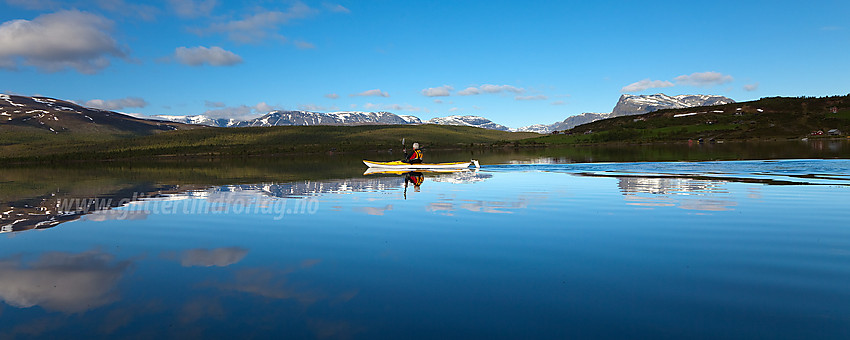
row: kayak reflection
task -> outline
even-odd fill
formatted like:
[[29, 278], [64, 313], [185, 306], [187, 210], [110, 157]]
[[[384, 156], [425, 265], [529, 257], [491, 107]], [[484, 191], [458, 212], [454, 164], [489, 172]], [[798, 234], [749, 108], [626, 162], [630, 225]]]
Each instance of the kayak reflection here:
[[413, 184], [415, 192], [419, 192], [421, 184], [424, 182], [424, 174], [420, 172], [412, 171], [404, 174], [404, 182], [405, 180], [404, 188], [404, 195], [405, 199], [409, 182]]
[[407, 190], [411, 184], [414, 192], [420, 192], [421, 186], [425, 180], [426, 172], [431, 180], [437, 182], [464, 183], [482, 181], [492, 177], [490, 174], [482, 174], [477, 170], [472, 171], [465, 169], [441, 170], [423, 170], [413, 171], [408, 169], [402, 170], [396, 170], [369, 168], [363, 175], [393, 175], [403, 177], [404, 184], [403, 189], [404, 199], [407, 199]]

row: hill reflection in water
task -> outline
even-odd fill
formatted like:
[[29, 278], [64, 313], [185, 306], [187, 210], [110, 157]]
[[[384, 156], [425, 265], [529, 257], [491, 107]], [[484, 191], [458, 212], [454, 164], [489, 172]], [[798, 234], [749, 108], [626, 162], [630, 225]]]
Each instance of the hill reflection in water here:
[[[0, 217], [0, 233], [49, 228], [84, 217], [91, 221], [122, 220], [142, 220], [152, 213], [171, 213], [226, 212], [236, 206], [251, 206], [260, 207], [275, 206], [280, 199], [297, 199], [313, 197], [319, 194], [398, 190], [404, 188], [404, 177], [395, 175], [372, 175], [341, 179], [309, 180], [280, 183], [241, 184], [204, 187], [196, 185], [182, 185], [154, 186], [130, 185], [133, 190], [122, 188], [113, 192], [96, 193], [92, 196], [81, 197], [71, 194], [63, 195], [53, 192], [25, 198], [15, 202], [0, 202], [3, 211]], [[493, 175], [467, 171], [448, 173], [427, 173], [427, 180], [454, 184], [486, 180]], [[202, 200], [202, 202], [180, 203], [188, 200]], [[112, 210], [127, 206], [129, 210]], [[283, 210], [272, 213], [284, 214]]]

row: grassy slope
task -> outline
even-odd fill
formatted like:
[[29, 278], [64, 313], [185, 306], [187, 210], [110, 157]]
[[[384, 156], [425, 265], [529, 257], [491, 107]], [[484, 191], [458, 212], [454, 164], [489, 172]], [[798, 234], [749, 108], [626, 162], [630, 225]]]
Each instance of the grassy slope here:
[[290, 126], [247, 128], [210, 128], [165, 132], [145, 137], [97, 140], [86, 139], [48, 140], [42, 142], [0, 147], [0, 159], [5, 157], [7, 161], [113, 159], [159, 156], [208, 155], [237, 156], [311, 152], [379, 150], [401, 147], [401, 140], [405, 137], [408, 145], [417, 141], [426, 148], [449, 148], [522, 139], [539, 135], [531, 133], [513, 133], [469, 127], [432, 125], [380, 125], [376, 126]]
[[[764, 98], [756, 101], [706, 107], [668, 110], [662, 110], [642, 115], [611, 118], [579, 126], [569, 130], [567, 135], [553, 135], [528, 139], [521, 142], [528, 144], [582, 144], [616, 142], [636, 143], [651, 142], [674, 142], [700, 139], [737, 140], [777, 140], [807, 137], [812, 131], [838, 129], [845, 133], [850, 132], [850, 96], [819, 98]], [[696, 115], [681, 117], [673, 117], [675, 114], [702, 112]], [[836, 113], [830, 112], [830, 107], [836, 107], [840, 110]]]

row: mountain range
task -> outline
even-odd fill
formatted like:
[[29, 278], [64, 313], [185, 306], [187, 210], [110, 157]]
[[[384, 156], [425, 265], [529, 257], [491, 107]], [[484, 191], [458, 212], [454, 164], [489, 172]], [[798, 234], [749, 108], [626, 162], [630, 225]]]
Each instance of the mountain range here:
[[181, 116], [169, 115], [160, 115], [145, 119], [115, 112], [85, 107], [72, 102], [42, 97], [30, 97], [11, 95], [0, 95], [0, 125], [21, 125], [44, 129], [57, 133], [68, 130], [73, 126], [87, 130], [98, 130], [100, 125], [105, 125], [110, 132], [137, 131], [148, 134], [158, 131], [171, 130], [195, 126], [236, 127], [298, 126], [321, 125], [390, 125], [423, 124], [469, 126], [495, 130], [546, 133], [570, 128], [603, 119], [651, 112], [659, 110], [734, 103], [730, 98], [713, 95], [687, 95], [669, 96], [660, 93], [652, 95], [622, 95], [610, 113], [582, 113], [551, 124], [538, 124], [512, 129], [483, 117], [468, 115], [456, 115], [435, 118], [425, 121], [410, 115], [398, 115], [388, 112], [370, 112], [348, 111], [322, 113], [307, 111], [273, 111], [254, 119], [242, 120], [209, 117], [204, 115]]
[[550, 124], [537, 124], [514, 129], [494, 122], [484, 117], [468, 115], [463, 116], [457, 115], [434, 118], [423, 122], [419, 117], [407, 115], [397, 115], [387, 112], [359, 112], [349, 111], [324, 113], [305, 111], [273, 111], [258, 118], [242, 121], [227, 119], [213, 119], [202, 115], [190, 116], [154, 116], [154, 118], [174, 122], [222, 127], [301, 125], [347, 125], [384, 124], [428, 124], [470, 126], [503, 131], [513, 131], [545, 133], [569, 129], [576, 126], [607, 118], [648, 113], [662, 109], [682, 108], [733, 103], [736, 101], [726, 97], [714, 95], [684, 95], [670, 96], [661, 93], [652, 95], [633, 95], [625, 94], [620, 97], [611, 113], [584, 113], [567, 118], [563, 121]]
[[410, 115], [398, 115], [388, 112], [364, 112], [348, 111], [323, 113], [306, 111], [272, 111], [260, 117], [242, 121], [230, 119], [214, 119], [203, 115], [187, 116], [180, 116], [158, 115], [152, 118], [173, 122], [189, 124], [196, 124], [219, 127], [248, 127], [325, 125], [388, 125], [425, 124], [468, 126], [504, 131], [512, 131], [506, 126], [495, 123], [484, 117], [468, 115], [462, 116], [456, 115], [434, 118], [423, 122], [420, 118]]

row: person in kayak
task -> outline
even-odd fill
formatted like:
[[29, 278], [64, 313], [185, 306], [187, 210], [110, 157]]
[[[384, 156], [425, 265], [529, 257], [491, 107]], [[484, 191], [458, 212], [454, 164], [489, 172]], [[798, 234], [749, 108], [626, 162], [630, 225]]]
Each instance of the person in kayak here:
[[406, 163], [413, 164], [422, 163], [422, 159], [423, 155], [418, 143], [413, 143], [413, 151], [409, 153], [404, 148], [405, 158], [401, 161]]

